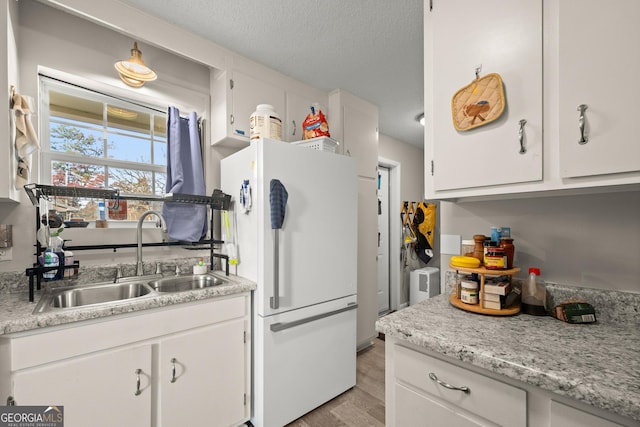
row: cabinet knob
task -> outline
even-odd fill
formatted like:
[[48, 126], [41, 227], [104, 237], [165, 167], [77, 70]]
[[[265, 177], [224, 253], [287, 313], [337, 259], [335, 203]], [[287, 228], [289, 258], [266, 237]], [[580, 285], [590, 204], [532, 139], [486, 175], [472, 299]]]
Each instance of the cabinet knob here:
[[578, 142], [581, 146], [585, 144], [589, 141], [588, 135], [587, 137], [585, 133], [586, 123], [585, 111], [589, 108], [586, 104], [580, 104], [577, 109], [580, 113], [578, 122], [579, 126], [580, 138]]
[[465, 386], [457, 387], [449, 384], [437, 378], [436, 374], [432, 372], [429, 373], [429, 378], [433, 381], [446, 388], [452, 390], [462, 391], [463, 393], [467, 394], [471, 393], [469, 388]]

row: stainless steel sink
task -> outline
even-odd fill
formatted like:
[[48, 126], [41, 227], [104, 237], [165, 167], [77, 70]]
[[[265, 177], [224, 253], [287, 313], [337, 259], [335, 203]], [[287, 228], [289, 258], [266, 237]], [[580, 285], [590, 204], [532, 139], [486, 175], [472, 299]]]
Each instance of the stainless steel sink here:
[[222, 284], [227, 282], [226, 280], [209, 274], [203, 274], [201, 275], [190, 275], [170, 277], [155, 280], [148, 282], [149, 286], [158, 292], [164, 293], [185, 291], [190, 290], [201, 289]]
[[154, 293], [152, 289], [144, 283], [140, 282], [132, 283], [107, 283], [89, 286], [75, 287], [53, 288], [43, 295], [35, 309], [34, 313], [63, 309], [76, 308], [87, 306], [104, 305], [146, 296]]

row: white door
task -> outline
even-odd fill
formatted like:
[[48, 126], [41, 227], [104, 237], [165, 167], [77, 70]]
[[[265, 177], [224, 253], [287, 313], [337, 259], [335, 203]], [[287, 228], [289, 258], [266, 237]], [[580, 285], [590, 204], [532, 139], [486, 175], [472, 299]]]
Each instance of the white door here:
[[[559, 82], [558, 87], [559, 95], [560, 166], [562, 178], [640, 171], [640, 145], [638, 141], [637, 121], [639, 112], [640, 86], [637, 80], [640, 67], [640, 27], [637, 22], [640, 17], [640, 3], [636, 0], [617, 0], [607, 2], [606, 11], [602, 9], [603, 4], [596, 0], [564, 0], [559, 3]], [[581, 114], [578, 110], [580, 105], [587, 105], [583, 115], [586, 142], [580, 143], [581, 135], [579, 123]], [[615, 63], [615, 72], [611, 72]]]
[[239, 424], [245, 417], [245, 377], [247, 364], [244, 339], [245, 319], [236, 319], [176, 335], [161, 342], [158, 359], [159, 367], [159, 388], [161, 417], [160, 426], [226, 426]]
[[13, 395], [18, 405], [56, 405], [64, 407], [64, 425], [70, 427], [151, 426], [152, 380], [152, 368], [151, 345], [145, 345], [96, 353], [88, 356], [77, 357], [31, 369], [22, 370], [13, 375]]
[[356, 381], [356, 296], [340, 299], [264, 318], [257, 316], [255, 320], [253, 395], [254, 401], [252, 422], [255, 427], [279, 427], [288, 423], [354, 386]]
[[390, 307], [390, 231], [389, 226], [390, 220], [389, 173], [389, 169], [379, 165], [378, 172], [378, 240], [377, 245], [378, 295], [378, 313], [381, 314], [389, 311]]
[[[309, 148], [293, 146], [287, 143], [264, 140], [258, 146], [259, 152], [257, 164], [258, 186], [258, 205], [262, 207], [258, 221], [258, 231], [260, 251], [258, 265], [259, 286], [257, 290], [256, 303], [260, 316], [296, 309], [357, 293], [357, 188], [356, 161], [351, 158]], [[277, 230], [279, 242], [278, 252], [279, 258], [278, 266], [274, 265], [274, 245], [276, 230], [271, 228], [270, 183], [272, 179], [278, 179], [284, 186], [288, 194], [282, 228]], [[274, 270], [276, 266], [279, 270], [278, 291], [278, 309], [272, 307], [272, 298], [275, 294]]]
[[[425, 11], [425, 28], [430, 28], [431, 40], [425, 41], [425, 64], [432, 64], [433, 71], [425, 75], [426, 115], [432, 117], [428, 122], [433, 125], [434, 183], [436, 191], [535, 181], [542, 180], [542, 0], [536, 0], [485, 0], [480, 8], [478, 2], [467, 0], [450, 0], [434, 3], [432, 11]], [[491, 73], [500, 73], [504, 86], [506, 107], [501, 117], [492, 123], [467, 131], [456, 131], [452, 121], [452, 98], [459, 89], [472, 83], [477, 67], [481, 77]], [[526, 119], [523, 131], [524, 154], [520, 154], [519, 122]]]

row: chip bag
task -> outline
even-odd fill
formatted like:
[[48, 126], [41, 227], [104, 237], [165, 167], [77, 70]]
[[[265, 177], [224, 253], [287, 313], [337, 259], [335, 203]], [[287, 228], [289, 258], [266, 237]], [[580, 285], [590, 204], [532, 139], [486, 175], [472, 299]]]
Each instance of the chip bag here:
[[323, 136], [330, 137], [328, 124], [325, 116], [321, 110], [319, 104], [315, 104], [310, 107], [311, 111], [303, 122], [302, 127], [304, 140]]

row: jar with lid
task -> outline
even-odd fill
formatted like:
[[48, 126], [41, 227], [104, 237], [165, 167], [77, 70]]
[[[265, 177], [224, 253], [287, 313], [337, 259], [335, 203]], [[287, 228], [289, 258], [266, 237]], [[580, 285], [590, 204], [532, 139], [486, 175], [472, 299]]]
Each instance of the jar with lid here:
[[502, 270], [506, 269], [507, 261], [503, 248], [497, 247], [489, 247], [485, 256], [485, 268], [495, 270]]
[[470, 304], [478, 304], [479, 299], [478, 294], [478, 283], [474, 281], [462, 279], [460, 284], [461, 288], [460, 289], [460, 300], [465, 303]]
[[513, 268], [513, 264], [515, 251], [515, 248], [513, 244], [513, 238], [508, 237], [504, 237], [500, 239], [500, 247], [504, 249], [504, 253], [506, 257], [507, 263], [506, 268], [510, 269]]
[[282, 140], [282, 122], [280, 116], [275, 111], [274, 107], [269, 104], [258, 104], [255, 112], [250, 115], [250, 140], [252, 141], [263, 138], [269, 138], [277, 140]]
[[462, 240], [461, 243], [461, 254], [462, 256], [466, 256], [473, 257], [473, 253], [475, 245], [474, 240]]
[[483, 264], [486, 264], [486, 259], [488, 250], [492, 248], [498, 247], [498, 242], [496, 241], [490, 240], [490, 238], [487, 238], [483, 243], [483, 261], [482, 259]]

